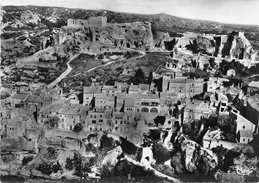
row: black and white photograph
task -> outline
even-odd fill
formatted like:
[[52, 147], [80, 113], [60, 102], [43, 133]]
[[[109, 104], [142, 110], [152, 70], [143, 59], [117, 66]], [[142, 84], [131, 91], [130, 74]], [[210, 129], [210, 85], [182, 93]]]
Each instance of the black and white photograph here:
[[259, 183], [259, 177], [259, 0], [2, 0], [0, 14], [1, 27], [0, 112], [0, 183], [84, 183], [88, 182], [101, 183], [119, 182], [132, 183], [215, 183], [219, 182], [248, 183]]

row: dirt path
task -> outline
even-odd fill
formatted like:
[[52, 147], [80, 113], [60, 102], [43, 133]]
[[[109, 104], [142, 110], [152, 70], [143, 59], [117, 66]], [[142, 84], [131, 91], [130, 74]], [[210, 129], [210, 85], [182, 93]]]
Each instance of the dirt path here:
[[67, 63], [67, 69], [57, 78], [50, 84], [49, 83], [48, 88], [52, 88], [53, 87], [57, 84], [69, 74], [73, 68], [71, 67], [69, 63], [73, 60], [80, 55], [80, 54], [81, 53], [77, 54], [70, 58], [70, 59]]
[[[81, 53], [74, 55], [67, 63], [67, 69], [57, 78], [50, 84], [49, 83], [48, 88], [51, 88], [58, 84], [61, 80], [65, 78], [72, 70], [73, 69], [70, 65], [69, 63], [74, 59], [80, 55]], [[69, 78], [74, 77], [81, 75], [84, 75], [98, 68], [106, 66], [111, 64], [122, 60], [123, 59], [118, 59], [120, 60], [112, 61], [111, 61], [103, 65], [96, 66], [92, 68], [87, 70], [87, 71], [83, 73], [79, 73], [72, 76], [69, 76]], [[129, 48], [124, 48], [127, 50], [131, 51], [135, 51], [141, 54], [140, 56], [135, 57], [135, 59], [138, 58], [140, 58], [146, 55], [146, 53], [144, 51], [131, 49]]]

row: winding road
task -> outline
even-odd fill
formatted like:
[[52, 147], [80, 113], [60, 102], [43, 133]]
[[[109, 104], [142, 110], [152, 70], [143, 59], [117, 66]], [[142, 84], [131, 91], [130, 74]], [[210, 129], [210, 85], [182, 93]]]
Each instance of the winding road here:
[[48, 84], [48, 88], [52, 88], [53, 87], [57, 84], [69, 74], [73, 68], [69, 65], [69, 63], [80, 55], [81, 54], [77, 54], [73, 56], [72, 56], [68, 62], [67, 63], [67, 69], [57, 78], [49, 85]]
[[[67, 63], [67, 69], [57, 78], [50, 84], [46, 87], [51, 88], [52, 88], [56, 85], [63, 79], [71, 72], [73, 68], [71, 67], [69, 63], [81, 54], [82, 53], [79, 53], [71, 57], [69, 61]], [[72, 76], [69, 77], [77, 77], [75, 76], [83, 75], [92, 71], [98, 68], [106, 66], [111, 64], [122, 60], [123, 59], [119, 59], [119, 60], [107, 62], [106, 64], [102, 65], [96, 66], [90, 69], [83, 73], [79, 73]], [[131, 49], [129, 48], [124, 48], [127, 50], [131, 51], [135, 51], [141, 54], [140, 56], [136, 56], [135, 58], [140, 58], [146, 55], [146, 53], [144, 51]]]

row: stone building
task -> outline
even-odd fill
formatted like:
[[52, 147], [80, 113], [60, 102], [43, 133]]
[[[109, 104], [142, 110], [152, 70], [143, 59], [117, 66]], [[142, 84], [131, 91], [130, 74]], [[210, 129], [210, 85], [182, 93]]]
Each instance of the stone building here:
[[107, 26], [107, 17], [97, 16], [99, 17], [91, 17], [87, 20], [77, 19], [68, 19], [67, 22], [67, 26], [70, 27], [90, 27], [103, 28]]
[[194, 101], [190, 103], [184, 108], [183, 122], [189, 122], [195, 120], [200, 120], [202, 118], [208, 118], [210, 116], [211, 112], [210, 108], [209, 107], [209, 103], [206, 103], [202, 101]]
[[203, 93], [204, 89], [204, 85], [205, 83], [203, 79], [189, 79], [185, 77], [181, 77], [169, 79], [163, 76], [162, 87], [162, 92], [169, 93], [175, 93], [180, 97], [184, 97], [190, 98], [194, 96], [195, 95]]
[[107, 130], [107, 121], [105, 116], [106, 116], [105, 110], [102, 108], [96, 108], [92, 111], [89, 111], [88, 120], [88, 124], [86, 129], [90, 131], [95, 130], [93, 131], [101, 130], [99, 131], [106, 130]]
[[83, 105], [85, 105], [90, 106], [92, 101], [95, 95], [96, 96], [97, 94], [101, 94], [101, 87], [99, 86], [90, 86], [88, 87], [84, 87], [83, 90]]

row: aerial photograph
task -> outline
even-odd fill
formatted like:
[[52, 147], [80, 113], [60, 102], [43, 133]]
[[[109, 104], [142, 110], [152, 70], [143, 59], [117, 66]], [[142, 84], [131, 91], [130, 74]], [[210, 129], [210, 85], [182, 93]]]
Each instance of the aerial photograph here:
[[138, 183], [155, 182], [169, 183], [240, 182], [259, 183], [259, 0], [2, 0], [0, 15], [1, 24], [0, 115], [0, 183], [82, 183], [91, 182], [100, 183], [115, 182]]

